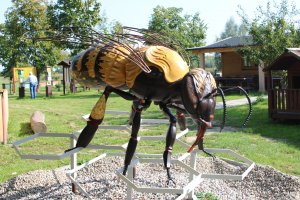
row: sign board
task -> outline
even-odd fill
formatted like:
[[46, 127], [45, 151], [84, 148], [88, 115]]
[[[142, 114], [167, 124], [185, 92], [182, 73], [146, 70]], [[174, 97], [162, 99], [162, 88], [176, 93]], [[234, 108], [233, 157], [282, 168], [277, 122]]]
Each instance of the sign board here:
[[14, 67], [13, 70], [13, 82], [22, 82], [26, 80], [29, 75], [30, 71], [31, 72], [35, 75], [36, 75], [36, 68], [34, 67], [17, 67], [19, 68]]
[[52, 85], [52, 68], [48, 66], [46, 68], [46, 85]]

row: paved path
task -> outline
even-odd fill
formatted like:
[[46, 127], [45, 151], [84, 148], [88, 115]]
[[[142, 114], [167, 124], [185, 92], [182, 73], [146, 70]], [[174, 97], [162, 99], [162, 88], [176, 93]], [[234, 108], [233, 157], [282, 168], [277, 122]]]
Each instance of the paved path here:
[[[227, 101], [226, 99], [226, 103], [227, 107], [231, 107], [235, 106], [244, 105], [248, 104], [248, 102], [246, 98], [242, 98], [244, 99], [229, 100]], [[216, 107], [216, 109], [220, 109], [223, 108], [223, 103], [221, 102], [217, 102]], [[250, 97], [250, 99], [252, 103], [256, 101], [257, 97]]]
[[[247, 105], [248, 103], [248, 102], [246, 98], [241, 98], [243, 99], [230, 100], [226, 101], [226, 102], [227, 107], [232, 107], [242, 105]], [[206, 134], [215, 133], [219, 133], [220, 131], [220, 127], [215, 126], [211, 128], [208, 128]], [[231, 127], [227, 126], [226, 125], [222, 131], [223, 132], [234, 132], [238, 130], [240, 129], [238, 128]], [[221, 109], [223, 108], [223, 104], [222, 102], [218, 102], [216, 105], [216, 109]], [[185, 139], [188, 141], [194, 141], [196, 137], [197, 136], [192, 136]], [[250, 99], [252, 103], [256, 101], [257, 97], [250, 97]]]

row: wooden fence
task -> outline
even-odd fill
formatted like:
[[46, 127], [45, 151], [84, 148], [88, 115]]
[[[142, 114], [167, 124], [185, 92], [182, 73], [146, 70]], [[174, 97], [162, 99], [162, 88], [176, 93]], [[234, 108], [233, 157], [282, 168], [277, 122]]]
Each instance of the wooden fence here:
[[268, 91], [269, 105], [269, 114], [274, 120], [274, 118], [283, 119], [300, 119], [300, 89], [272, 89]]

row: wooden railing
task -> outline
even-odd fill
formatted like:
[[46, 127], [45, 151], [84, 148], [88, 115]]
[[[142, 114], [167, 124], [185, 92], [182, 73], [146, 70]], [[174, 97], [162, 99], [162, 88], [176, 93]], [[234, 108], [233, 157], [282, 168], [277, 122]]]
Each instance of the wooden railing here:
[[246, 90], [257, 90], [258, 88], [258, 77], [256, 76], [251, 76], [247, 77], [215, 77], [216, 82], [218, 87], [220, 87], [224, 89], [236, 86], [240, 86], [244, 88]]
[[299, 112], [300, 114], [300, 89], [271, 89], [273, 90], [269, 90], [269, 107], [271, 108], [270, 111], [274, 113], [275, 112], [288, 112], [295, 113]]

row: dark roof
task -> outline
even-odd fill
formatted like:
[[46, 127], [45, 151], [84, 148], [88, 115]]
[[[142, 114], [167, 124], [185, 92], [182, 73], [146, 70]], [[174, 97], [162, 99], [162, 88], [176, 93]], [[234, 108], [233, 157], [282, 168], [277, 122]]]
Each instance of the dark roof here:
[[61, 62], [57, 63], [57, 65], [62, 65], [64, 67], [70, 67], [70, 60], [66, 59], [68, 60], [59, 61]]
[[264, 69], [263, 71], [276, 70], [284, 70], [289, 68], [289, 66], [293, 65], [296, 61], [300, 61], [300, 48], [287, 48], [275, 61], [265, 68]]
[[200, 50], [211, 49], [228, 48], [236, 48], [246, 46], [254, 46], [253, 41], [251, 36], [238, 36], [236, 37], [231, 37], [224, 39], [212, 44], [206, 46], [200, 47], [196, 47], [186, 49], [188, 50]]

